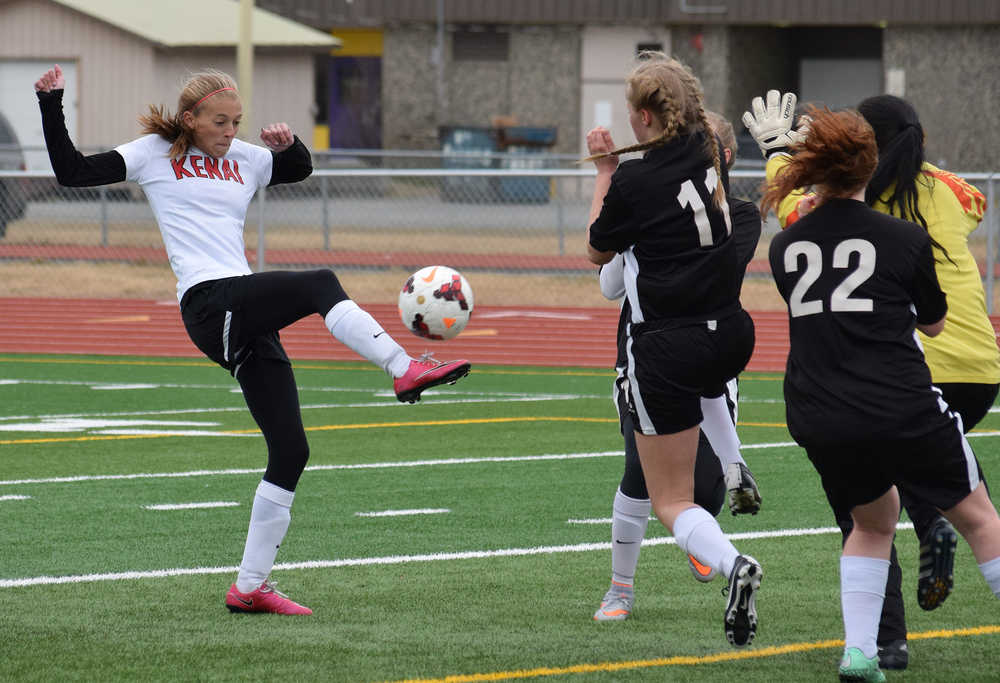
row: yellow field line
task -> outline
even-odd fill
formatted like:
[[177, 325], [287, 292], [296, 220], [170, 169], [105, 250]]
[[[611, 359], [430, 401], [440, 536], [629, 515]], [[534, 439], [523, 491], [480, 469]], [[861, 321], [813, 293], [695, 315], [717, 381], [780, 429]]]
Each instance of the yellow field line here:
[[[451, 675], [441, 678], [407, 679], [398, 683], [474, 683], [486, 681], [499, 681], [574, 674], [610, 672], [669, 666], [686, 666], [761, 658], [824, 649], [843, 648], [844, 640], [826, 640], [813, 642], [796, 643], [750, 650], [737, 650], [701, 656], [677, 656], [665, 658], [574, 665], [563, 667], [541, 667], [533, 669]], [[911, 639], [946, 638], [1000, 634], [1000, 625], [983, 626], [949, 630], [939, 630], [906, 634]]]
[[[618, 423], [617, 418], [598, 418], [550, 416], [490, 418], [366, 423], [306, 427], [305, 431], [322, 431], [385, 428], [481, 424], [496, 424], [518, 422], [572, 422], [595, 423]], [[0, 445], [57, 443], [162, 438], [192, 436], [185, 434], [172, 434], [168, 432], [153, 434], [129, 435], [97, 435], [74, 437], [61, 437], [0, 440]], [[257, 428], [241, 430], [225, 430], [216, 433], [238, 435], [259, 433]]]
[[597, 423], [618, 423], [618, 418], [559, 417], [561, 416], [549, 417], [523, 417], [489, 418], [443, 420], [421, 421], [411, 421], [339, 425], [331, 425], [312, 427], [307, 427], [305, 431], [323, 431], [349, 429], [362, 429], [392, 427], [429, 426], [484, 424], [495, 424], [519, 422], [574, 422]]

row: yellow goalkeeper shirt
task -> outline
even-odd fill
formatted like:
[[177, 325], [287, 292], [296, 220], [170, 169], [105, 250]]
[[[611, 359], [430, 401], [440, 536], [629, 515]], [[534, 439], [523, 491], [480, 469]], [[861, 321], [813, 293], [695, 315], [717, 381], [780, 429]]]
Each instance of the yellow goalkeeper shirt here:
[[[937, 383], [972, 383], [993, 384], [1000, 383], [1000, 352], [997, 347], [996, 334], [986, 312], [985, 296], [978, 266], [968, 246], [968, 237], [978, 226], [986, 210], [985, 197], [978, 189], [955, 175], [924, 162], [917, 184], [918, 207], [925, 220], [930, 236], [947, 251], [947, 257], [935, 248], [936, 273], [942, 290], [946, 293], [948, 308], [944, 330], [934, 338], [919, 333], [933, 381]], [[798, 204], [806, 195], [802, 190], [796, 190], [784, 198], [777, 206], [779, 224], [784, 228], [799, 218]], [[767, 161], [766, 176], [769, 184], [788, 160], [786, 155], [776, 155]], [[872, 207], [881, 212], [899, 216], [898, 208], [892, 213], [883, 199]], [[882, 198], [891, 197], [894, 187], [890, 186]]]

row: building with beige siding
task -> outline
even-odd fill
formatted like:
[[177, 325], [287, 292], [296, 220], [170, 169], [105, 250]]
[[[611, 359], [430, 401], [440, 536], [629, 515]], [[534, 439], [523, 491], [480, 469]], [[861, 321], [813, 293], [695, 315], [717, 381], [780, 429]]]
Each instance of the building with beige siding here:
[[[129, 0], [0, 0], [0, 112], [14, 127], [30, 168], [49, 168], [32, 83], [54, 63], [59, 63], [68, 77], [65, 107], [70, 135], [81, 149], [107, 149], [139, 135], [137, 116], [151, 104], [162, 104], [175, 111], [179, 88], [188, 74], [210, 66], [235, 75], [239, 3], [232, 0], [175, 0], [154, 3]], [[252, 112], [255, 123], [286, 122], [308, 143], [312, 141], [314, 90], [314, 52], [328, 52], [340, 43], [330, 35], [258, 8], [251, 17], [255, 50]]]

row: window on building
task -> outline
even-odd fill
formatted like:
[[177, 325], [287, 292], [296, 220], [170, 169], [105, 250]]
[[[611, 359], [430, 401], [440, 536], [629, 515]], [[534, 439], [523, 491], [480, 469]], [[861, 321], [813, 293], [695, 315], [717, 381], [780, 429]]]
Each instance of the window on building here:
[[643, 43], [638, 43], [636, 46], [636, 53], [638, 54], [644, 51], [652, 51], [663, 52], [663, 44], [660, 42], [645, 42]]
[[456, 61], [507, 61], [509, 57], [510, 33], [493, 29], [476, 30], [466, 29], [458, 29], [452, 35], [452, 58]]

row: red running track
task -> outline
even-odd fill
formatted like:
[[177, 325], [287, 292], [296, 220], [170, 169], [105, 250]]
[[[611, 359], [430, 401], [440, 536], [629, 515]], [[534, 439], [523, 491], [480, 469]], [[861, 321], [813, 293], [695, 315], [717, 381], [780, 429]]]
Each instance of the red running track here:
[[[443, 343], [416, 338], [403, 327], [394, 305], [370, 304], [364, 305], [413, 356], [432, 350], [440, 359], [465, 358], [477, 364], [612, 368], [615, 360], [615, 338], [618, 308], [523, 308], [477, 307], [469, 325], [458, 338]], [[176, 301], [110, 299], [0, 298], [0, 353], [30, 353], [202, 357], [185, 333]], [[290, 326], [280, 333], [283, 343], [292, 360], [360, 360], [351, 350], [332, 339], [319, 316], [312, 316]], [[752, 313], [757, 328], [757, 344], [748, 369], [758, 371], [783, 371], [788, 347], [787, 321], [785, 312]]]

